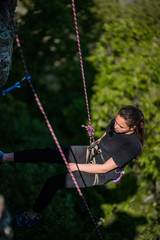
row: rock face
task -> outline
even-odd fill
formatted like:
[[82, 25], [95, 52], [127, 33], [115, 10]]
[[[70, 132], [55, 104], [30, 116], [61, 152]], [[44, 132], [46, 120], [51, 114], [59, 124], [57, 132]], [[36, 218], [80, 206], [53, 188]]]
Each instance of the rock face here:
[[12, 19], [11, 15], [14, 13], [16, 6], [16, 0], [2, 0], [4, 1], [0, 1], [0, 87], [2, 87], [7, 81], [10, 69], [11, 69], [12, 57], [13, 48], [14, 32]]

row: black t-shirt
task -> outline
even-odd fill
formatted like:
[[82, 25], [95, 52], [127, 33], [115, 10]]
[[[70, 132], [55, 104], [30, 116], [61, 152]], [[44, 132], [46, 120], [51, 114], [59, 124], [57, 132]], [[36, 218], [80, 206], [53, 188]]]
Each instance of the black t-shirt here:
[[102, 151], [105, 162], [106, 161], [110, 158], [112, 157], [117, 166], [122, 169], [126, 164], [136, 157], [140, 150], [140, 145], [138, 137], [136, 132], [134, 132], [130, 134], [120, 133], [116, 133], [114, 129], [114, 127], [115, 119], [113, 119], [107, 127], [106, 130], [106, 134], [101, 140], [99, 144], [100, 147]]

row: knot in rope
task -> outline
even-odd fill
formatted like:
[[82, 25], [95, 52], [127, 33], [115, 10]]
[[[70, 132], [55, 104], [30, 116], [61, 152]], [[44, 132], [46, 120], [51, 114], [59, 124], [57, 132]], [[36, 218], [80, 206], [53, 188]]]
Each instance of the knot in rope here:
[[82, 127], [86, 128], [87, 132], [88, 130], [88, 135], [93, 138], [94, 136], [94, 129], [93, 125], [89, 124], [88, 126], [82, 125]]

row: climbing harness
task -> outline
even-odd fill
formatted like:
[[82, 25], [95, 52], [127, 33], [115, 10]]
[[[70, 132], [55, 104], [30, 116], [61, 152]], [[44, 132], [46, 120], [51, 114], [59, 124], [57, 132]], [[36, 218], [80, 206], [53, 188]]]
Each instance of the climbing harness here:
[[[86, 201], [78, 184], [70, 168], [65, 156], [57, 138], [49, 121], [45, 112], [38, 96], [32, 84], [30, 78], [28, 81], [33, 93], [38, 106], [46, 122], [48, 128], [55, 142], [60, 153], [69, 172], [77, 190], [79, 194], [82, 199], [87, 210], [89, 215], [90, 216], [98, 234], [99, 238], [103, 240], [102, 236], [99, 230], [96, 222], [90, 210]], [[17, 32], [14, 20], [14, 14], [11, 10], [9, 4], [8, 5], [8, 6], [10, 10], [10, 14], [12, 19], [14, 31], [15, 32], [17, 45], [19, 49], [20, 54], [24, 69], [25, 73], [26, 79], [28, 79], [28, 72], [24, 57], [21, 45], [18, 34], [18, 32]], [[93, 139], [93, 135], [91, 138]], [[91, 126], [91, 123], [90, 124]]]
[[[92, 163], [96, 164], [96, 160], [95, 157], [96, 157], [98, 153], [97, 152], [97, 143], [95, 142], [93, 143], [89, 146], [87, 146], [86, 155], [86, 163], [89, 164], [87, 163]], [[99, 179], [98, 174], [94, 174], [95, 176], [93, 184], [93, 186], [98, 184], [99, 183]]]
[[104, 163], [105, 163], [105, 162], [102, 151], [99, 146], [98, 141], [96, 141], [89, 146], [87, 146], [86, 161], [88, 163], [92, 163], [92, 159], [94, 158], [99, 154]]
[[[96, 159], [95, 157], [99, 154], [102, 160], [104, 161], [103, 155], [101, 150], [98, 144], [98, 141], [97, 141], [93, 143], [89, 146], [87, 146], [86, 155], [86, 163], [92, 163], [96, 164]], [[98, 174], [95, 174], [94, 183], [93, 181], [93, 186], [97, 185], [99, 182], [99, 178]]]
[[[96, 165], [96, 156], [99, 155], [100, 155], [100, 157], [104, 163], [105, 163], [105, 162], [102, 151], [99, 146], [98, 141], [97, 141], [93, 143], [89, 146], [87, 146], [86, 155], [86, 163], [95, 163]], [[111, 180], [115, 183], [116, 183], [120, 180], [124, 173], [124, 169], [122, 170], [121, 170], [117, 168], [117, 169], [114, 170], [116, 174], [120, 174], [118, 178], [114, 180]], [[97, 174], [95, 174], [95, 178], [94, 181], [93, 186], [98, 184], [99, 182], [99, 175]]]

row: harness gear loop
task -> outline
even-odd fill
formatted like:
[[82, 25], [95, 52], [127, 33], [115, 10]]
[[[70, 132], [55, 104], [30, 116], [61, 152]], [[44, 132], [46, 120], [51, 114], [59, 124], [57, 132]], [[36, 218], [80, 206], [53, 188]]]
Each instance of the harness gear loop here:
[[[89, 147], [91, 146], [87, 146], [86, 157], [86, 163], [88, 163], [93, 164], [91, 163], [96, 164], [96, 160], [95, 157], [97, 154], [94, 147], [92, 148]], [[99, 183], [99, 179], [98, 174], [94, 174], [95, 176], [93, 184], [93, 186], [97, 185]]]
[[[120, 172], [120, 175], [117, 179], [113, 180], [112, 181], [112, 182], [117, 183], [121, 178], [125, 172], [124, 169]], [[118, 173], [117, 171], [116, 173], [116, 169], [115, 170], [116, 174], [117, 173]]]
[[[100, 156], [105, 163], [104, 159], [103, 154], [98, 144], [98, 141], [95, 141], [97, 142], [93, 142], [90, 146], [87, 146], [86, 157], [86, 163], [92, 163], [96, 164], [96, 158], [95, 158], [99, 153], [100, 155]], [[99, 178], [98, 174], [95, 174], [95, 178], [93, 184], [93, 186], [99, 184]]]

